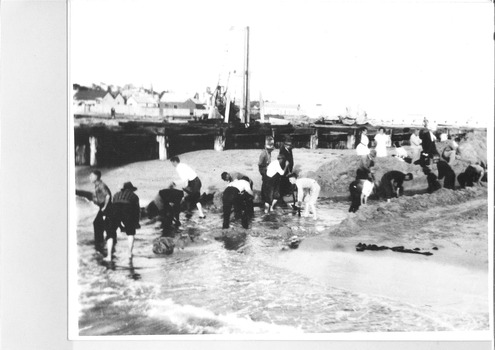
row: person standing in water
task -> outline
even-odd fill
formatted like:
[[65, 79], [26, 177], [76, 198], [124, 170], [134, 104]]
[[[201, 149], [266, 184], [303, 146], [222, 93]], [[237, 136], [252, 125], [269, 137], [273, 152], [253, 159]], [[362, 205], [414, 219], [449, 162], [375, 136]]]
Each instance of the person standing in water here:
[[288, 177], [291, 184], [297, 186], [298, 197], [298, 205], [302, 205], [303, 201], [305, 203], [305, 207], [303, 217], [308, 217], [310, 213], [310, 209], [313, 214], [313, 219], [317, 220], [316, 204], [319, 194], [321, 188], [320, 187], [316, 180], [308, 178], [296, 178], [296, 174], [292, 174]]
[[274, 141], [273, 137], [267, 137], [264, 150], [261, 153], [259, 159], [258, 166], [261, 177], [262, 175], [262, 181], [266, 175], [267, 168], [268, 166], [271, 162], [271, 154], [274, 149]]
[[[94, 170], [90, 173], [89, 178], [90, 182], [94, 184], [94, 189], [93, 202], [100, 208], [93, 222], [94, 232], [94, 241], [96, 250], [102, 253], [105, 239], [104, 235], [105, 233], [110, 231], [110, 220], [111, 200], [112, 194], [108, 187], [101, 179], [101, 172], [98, 170]], [[107, 253], [111, 255], [111, 250]]]
[[[136, 229], [140, 228], [139, 219], [140, 221], [140, 212], [139, 197], [134, 192], [138, 189], [130, 182], [125, 182], [122, 189], [113, 196], [112, 207], [112, 218], [111, 216], [112, 227], [111, 231], [114, 236], [107, 239], [107, 246], [113, 248], [117, 242], [116, 230], [120, 227], [122, 232], [126, 233], [128, 240], [128, 255], [129, 259], [133, 259], [133, 254], [134, 240], [136, 232]], [[111, 260], [111, 254], [106, 257], [107, 262]]]
[[265, 204], [265, 214], [273, 210], [280, 196], [280, 179], [284, 174], [286, 170], [282, 165], [288, 166], [285, 163], [285, 159], [283, 155], [279, 155], [276, 160], [273, 161], [268, 165], [265, 180], [262, 187], [262, 197]]
[[285, 157], [286, 163], [286, 167], [285, 173], [282, 177], [280, 183], [280, 193], [281, 197], [292, 194], [291, 188], [292, 188], [288, 178], [293, 171], [294, 162], [292, 148], [292, 141], [290, 137], [291, 136], [287, 136], [284, 141], [283, 146], [279, 149], [279, 154]]
[[205, 218], [202, 208], [202, 206], [199, 200], [200, 198], [201, 182], [195, 171], [189, 166], [183, 163], [181, 163], [179, 157], [175, 156], [170, 159], [172, 164], [175, 168], [179, 177], [186, 185], [183, 189], [187, 195], [184, 199], [187, 205], [186, 217], [190, 218], [192, 215], [192, 211], [193, 205], [196, 205], [199, 215], [201, 219]]

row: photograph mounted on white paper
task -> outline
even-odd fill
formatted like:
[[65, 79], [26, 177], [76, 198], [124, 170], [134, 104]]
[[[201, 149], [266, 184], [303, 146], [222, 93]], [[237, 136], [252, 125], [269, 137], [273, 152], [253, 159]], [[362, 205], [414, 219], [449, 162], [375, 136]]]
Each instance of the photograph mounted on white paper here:
[[248, 339], [306, 339], [310, 337], [351, 339], [403, 337], [418, 333], [430, 338], [456, 339], [463, 333], [474, 339], [491, 339], [492, 315], [493, 205], [491, 174], [493, 154], [493, 16], [487, 3], [398, 2], [271, 1], [260, 3], [214, 1], [106, 1], [73, 0], [69, 7], [70, 144], [69, 331], [70, 339], [173, 339], [177, 336], [197, 339], [204, 335]]

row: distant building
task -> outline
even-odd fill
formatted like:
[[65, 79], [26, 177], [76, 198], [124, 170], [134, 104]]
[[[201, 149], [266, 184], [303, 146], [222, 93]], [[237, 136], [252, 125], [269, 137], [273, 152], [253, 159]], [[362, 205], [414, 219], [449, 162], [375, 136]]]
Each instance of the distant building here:
[[200, 101], [194, 99], [187, 96], [183, 94], [169, 93], [163, 93], [160, 99], [159, 103], [160, 111], [160, 115], [164, 117], [170, 117], [174, 119], [191, 119], [201, 117], [208, 113], [208, 112], [203, 104], [199, 103]]
[[125, 105], [125, 100], [123, 96], [120, 93], [116, 94], [112, 94], [111, 92], [107, 92], [103, 99], [102, 98], [101, 104], [105, 106], [114, 107], [118, 105]]
[[134, 106], [145, 107], [149, 108], [158, 107], [158, 103], [156, 101], [153, 96], [149, 95], [139, 94], [137, 95], [131, 95], [127, 100], [126, 104], [130, 106]]

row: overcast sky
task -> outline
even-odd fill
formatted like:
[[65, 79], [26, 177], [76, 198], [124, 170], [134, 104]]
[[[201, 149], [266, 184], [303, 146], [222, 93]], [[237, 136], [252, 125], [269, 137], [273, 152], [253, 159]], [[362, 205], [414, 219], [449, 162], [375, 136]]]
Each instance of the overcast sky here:
[[207, 86], [214, 87], [220, 78], [225, 83], [230, 71], [231, 92], [240, 90], [235, 84], [242, 69], [243, 27], [250, 26], [250, 52], [251, 100], [257, 100], [261, 91], [264, 100], [295, 104], [324, 104], [331, 111], [340, 112], [348, 106], [363, 108], [372, 117], [424, 115], [440, 123], [451, 120], [473, 118], [477, 120], [493, 119], [494, 70], [493, 29], [494, 20], [493, 5], [489, 1], [473, 2], [457, 2], [449, 1], [400, 3], [391, 1], [366, 3], [310, 0], [253, 2], [249, 1], [104, 1], [72, 0], [70, 11], [71, 82], [83, 84], [102, 82], [121, 85], [131, 83], [148, 87], [152, 84], [156, 91], [203, 92]]

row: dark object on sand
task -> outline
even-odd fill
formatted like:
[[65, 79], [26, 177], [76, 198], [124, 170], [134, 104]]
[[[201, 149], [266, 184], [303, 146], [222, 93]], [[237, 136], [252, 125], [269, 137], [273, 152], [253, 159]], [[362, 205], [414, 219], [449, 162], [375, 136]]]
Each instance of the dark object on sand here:
[[293, 211], [297, 212], [297, 213], [300, 218], [301, 214], [301, 207], [297, 206], [296, 204], [292, 204], [291, 206], [293, 210]]
[[302, 239], [297, 236], [292, 236], [290, 239], [288, 244], [289, 248], [293, 249], [297, 249], [299, 246], [302, 240]]
[[234, 229], [230, 230], [222, 233], [222, 237], [216, 238], [218, 240], [223, 240], [224, 244], [224, 248], [228, 250], [238, 250], [246, 245], [247, 234], [243, 229], [242, 231]]
[[428, 256], [433, 255], [431, 252], [421, 252], [420, 253], [419, 248], [411, 249], [407, 249], [402, 246], [392, 247], [382, 246], [378, 246], [374, 244], [369, 245], [361, 243], [356, 244], [356, 251], [357, 251], [361, 252], [366, 250], [377, 251], [385, 250], [389, 249], [395, 252], [406, 253], [419, 254]]
[[174, 240], [172, 238], [168, 237], [159, 237], [153, 241], [153, 249], [152, 249], [155, 254], [164, 255], [170, 255], [173, 253], [175, 246]]

